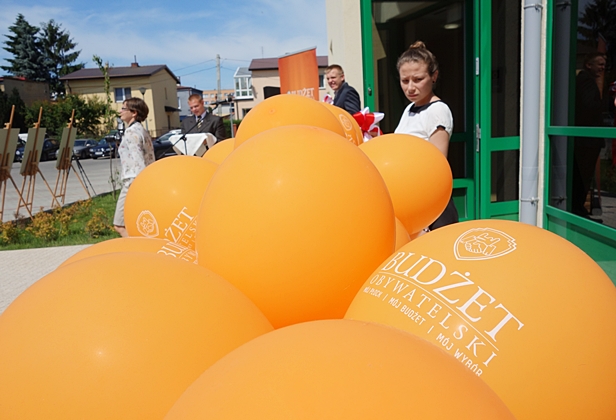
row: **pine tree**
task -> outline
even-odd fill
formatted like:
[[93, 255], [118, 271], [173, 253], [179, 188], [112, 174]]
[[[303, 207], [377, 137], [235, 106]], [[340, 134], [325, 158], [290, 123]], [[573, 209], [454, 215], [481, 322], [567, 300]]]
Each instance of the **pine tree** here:
[[15, 24], [9, 27], [9, 31], [13, 34], [4, 36], [9, 39], [4, 42], [7, 46], [2, 48], [13, 55], [13, 58], [6, 59], [10, 64], [10, 66], [1, 66], [2, 69], [15, 76], [23, 77], [29, 80], [38, 81], [48, 81], [49, 77], [48, 63], [41, 49], [41, 43], [37, 36], [39, 32], [39, 28], [31, 25], [27, 22], [22, 14], [18, 14]]
[[70, 37], [70, 33], [61, 29], [61, 24], [57, 24], [52, 18], [48, 23], [41, 23], [40, 41], [42, 52], [46, 59], [49, 70], [49, 77], [50, 91], [53, 98], [65, 96], [65, 89], [64, 84], [58, 79], [65, 75], [78, 70], [84, 67], [85, 63], [76, 63], [81, 51], [73, 51], [77, 44]]
[[13, 58], [6, 59], [11, 65], [0, 67], [14, 76], [20, 76], [33, 81], [49, 82], [51, 95], [53, 99], [65, 96], [65, 89], [63, 84], [59, 79], [64, 75], [83, 68], [85, 64], [77, 62], [80, 52], [74, 50], [77, 44], [71, 38], [69, 32], [62, 29], [60, 24], [56, 23], [53, 19], [45, 23], [41, 23], [41, 28], [29, 24], [22, 14], [18, 14], [15, 24], [9, 27], [10, 35], [5, 35], [6, 39], [4, 50], [12, 54]]

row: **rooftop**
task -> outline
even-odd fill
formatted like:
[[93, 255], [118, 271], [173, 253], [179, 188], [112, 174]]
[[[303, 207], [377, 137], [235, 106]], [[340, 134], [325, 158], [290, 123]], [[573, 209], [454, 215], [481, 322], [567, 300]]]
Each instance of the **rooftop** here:
[[[136, 63], [134, 63], [128, 67], [109, 67], [109, 78], [130, 77], [136, 77], [151, 76], [159, 71], [166, 70], [179, 84], [179, 80], [166, 65], [152, 65], [140, 66]], [[60, 80], [78, 80], [103, 78], [103, 74], [99, 68], [85, 68], [61, 77]]]

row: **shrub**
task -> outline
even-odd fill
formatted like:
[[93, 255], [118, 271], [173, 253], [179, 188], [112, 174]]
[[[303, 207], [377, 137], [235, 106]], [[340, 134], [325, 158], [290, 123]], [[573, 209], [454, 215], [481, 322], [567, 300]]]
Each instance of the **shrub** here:
[[16, 242], [19, 236], [19, 231], [15, 224], [9, 221], [10, 222], [0, 223], [0, 244], [6, 245], [11, 244]]
[[57, 239], [60, 234], [60, 230], [56, 223], [55, 219], [53, 215], [43, 211], [41, 211], [34, 215], [31, 220], [31, 224], [25, 229], [30, 232], [37, 238], [43, 239], [47, 241], [52, 241]]
[[88, 235], [93, 238], [97, 238], [101, 236], [109, 233], [112, 231], [107, 215], [103, 209], [98, 209], [94, 211], [90, 220], [86, 223], [85, 230]]

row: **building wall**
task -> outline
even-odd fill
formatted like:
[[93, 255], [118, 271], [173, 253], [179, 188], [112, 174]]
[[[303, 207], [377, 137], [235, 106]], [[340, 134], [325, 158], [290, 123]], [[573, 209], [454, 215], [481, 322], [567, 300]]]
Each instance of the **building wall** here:
[[177, 109], [178, 102], [177, 87], [176, 80], [171, 77], [166, 71], [159, 71], [150, 77], [150, 87], [146, 86], [145, 100], [150, 108], [150, 114], [148, 117], [149, 130], [153, 136], [157, 137], [167, 132], [172, 129], [179, 128], [180, 124], [179, 112], [166, 112], [165, 106]]
[[229, 94], [234, 94], [234, 89], [221, 89], [221, 97], [217, 99], [218, 93], [219, 92], [215, 89], [211, 89], [213, 90], [204, 90], [203, 93], [204, 104], [209, 105], [217, 100], [225, 100]]
[[188, 106], [188, 98], [191, 94], [191, 91], [186, 89], [178, 90], [178, 102], [177, 106], [180, 110], [179, 112], [180, 120], [187, 116], [191, 116], [190, 110]]
[[[359, 92], [362, 105], [364, 104], [364, 84], [362, 54], [362, 38], [360, 1], [354, 0], [326, 0], [326, 11], [328, 42], [328, 60], [329, 64], [339, 64], [344, 70], [345, 76], [345, 80]], [[331, 89], [327, 86], [327, 93], [333, 95]]]
[[216, 88], [211, 90], [203, 90], [203, 97], [205, 106], [214, 109], [213, 113], [218, 116], [225, 117], [229, 115], [230, 111], [230, 105], [220, 105], [215, 108], [214, 102], [218, 101], [222, 101], [227, 99], [228, 95], [234, 95], [234, 89], [221, 89], [220, 97], [218, 97], [218, 92]]
[[[236, 100], [236, 118], [240, 119], [243, 118], [246, 112], [251, 109], [264, 100], [264, 87], [270, 86], [273, 87], [280, 87], [280, 80], [279, 73], [277, 69], [271, 70], [253, 70], [251, 79], [252, 83], [253, 97], [252, 99], [246, 99]], [[319, 88], [319, 98], [323, 98], [327, 91], [325, 88]], [[319, 68], [319, 75], [324, 75], [324, 68]]]
[[25, 105], [29, 106], [36, 101], [45, 100], [49, 100], [50, 96], [49, 85], [44, 82], [39, 82], [26, 80], [22, 80], [18, 78], [8, 77], [4, 76], [0, 82], [0, 91], [2, 91], [9, 96], [15, 88], [19, 91], [20, 98], [24, 101]]

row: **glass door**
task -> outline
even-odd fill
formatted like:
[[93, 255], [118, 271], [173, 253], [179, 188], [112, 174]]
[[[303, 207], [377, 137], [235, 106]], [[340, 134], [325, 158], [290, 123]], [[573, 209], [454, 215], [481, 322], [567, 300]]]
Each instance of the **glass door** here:
[[408, 102], [401, 90], [396, 67], [397, 58], [414, 42], [421, 39], [434, 54], [439, 62], [439, 78], [434, 91], [452, 110], [454, 125], [448, 156], [454, 179], [454, 200], [461, 220], [476, 219], [475, 146], [474, 88], [473, 21], [473, 0], [401, 1], [363, 0], [362, 5], [362, 34], [365, 84], [364, 89], [365, 102], [369, 109], [385, 113], [385, 117], [380, 126], [384, 133], [393, 132]]
[[477, 161], [475, 177], [477, 184], [477, 218], [496, 218], [517, 220], [519, 209], [520, 128], [521, 24], [521, 2], [510, 0], [475, 0], [475, 26], [474, 35], [476, 56], [475, 65], [475, 152]]

